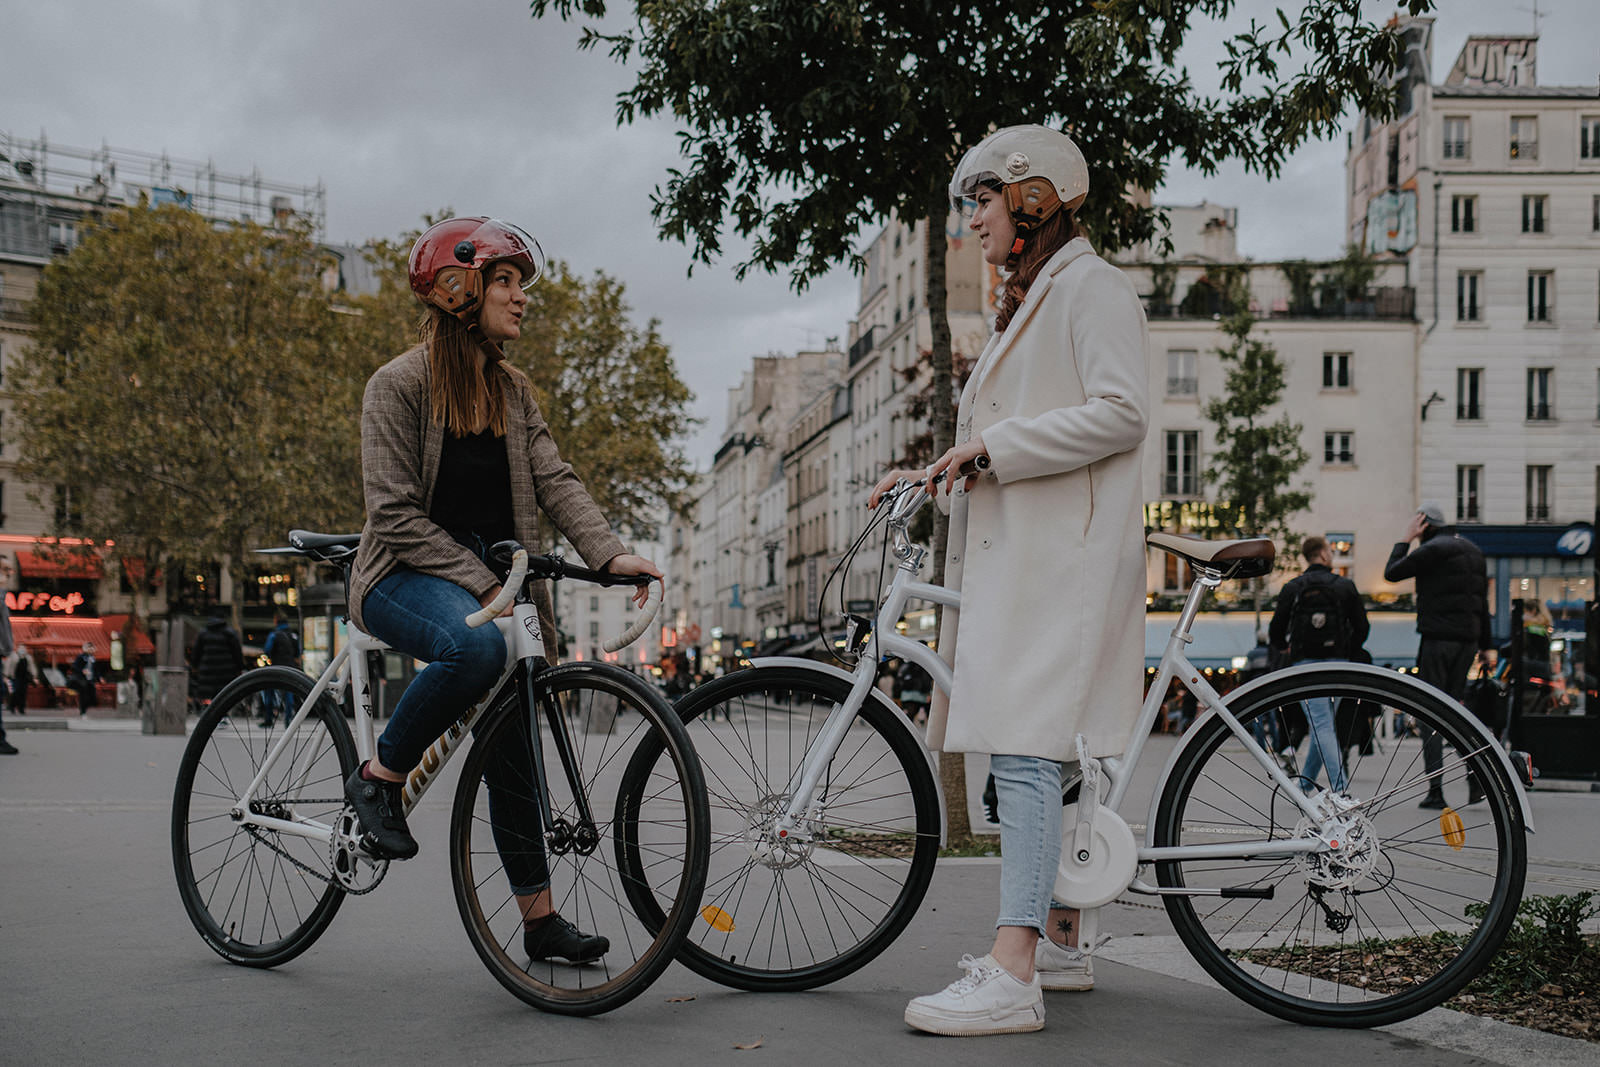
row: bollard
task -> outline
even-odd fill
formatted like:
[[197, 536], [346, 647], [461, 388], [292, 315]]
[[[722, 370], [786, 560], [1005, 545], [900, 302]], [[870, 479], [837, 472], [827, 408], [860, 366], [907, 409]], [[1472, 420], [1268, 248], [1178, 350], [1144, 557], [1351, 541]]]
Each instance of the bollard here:
[[155, 692], [147, 701], [142, 713], [142, 733], [147, 734], [182, 736], [186, 732], [188, 708], [187, 694], [189, 670], [181, 667], [157, 667]]

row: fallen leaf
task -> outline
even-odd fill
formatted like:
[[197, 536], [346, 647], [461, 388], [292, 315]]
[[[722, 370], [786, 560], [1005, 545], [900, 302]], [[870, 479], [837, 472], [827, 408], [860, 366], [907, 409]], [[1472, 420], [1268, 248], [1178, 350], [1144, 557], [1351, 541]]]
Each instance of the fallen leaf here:
[[693, 1001], [696, 999], [696, 995], [686, 995], [682, 996], [670, 997], [666, 999], [666, 1003], [680, 1003]]
[[752, 1042], [745, 1044], [736, 1044], [732, 1046], [739, 1050], [750, 1050], [762, 1047], [764, 1036], [759, 1036]]
[[1546, 983], [1540, 987], [1539, 993], [1544, 995], [1558, 997], [1565, 997], [1565, 992], [1562, 986], [1552, 983]]

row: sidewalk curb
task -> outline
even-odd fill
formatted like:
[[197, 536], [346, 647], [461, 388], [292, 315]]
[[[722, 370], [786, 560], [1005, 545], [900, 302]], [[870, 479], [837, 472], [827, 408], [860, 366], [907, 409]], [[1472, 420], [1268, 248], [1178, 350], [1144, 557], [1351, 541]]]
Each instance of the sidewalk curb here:
[[[1441, 1007], [1400, 1023], [1376, 1029], [1427, 1045], [1459, 1052], [1509, 1067], [1526, 1067], [1530, 1062], [1546, 1067], [1593, 1067], [1600, 1054], [1596, 1044]], [[1117, 937], [1100, 948], [1096, 958], [1215, 988], [1220, 988], [1192, 957], [1176, 935]]]

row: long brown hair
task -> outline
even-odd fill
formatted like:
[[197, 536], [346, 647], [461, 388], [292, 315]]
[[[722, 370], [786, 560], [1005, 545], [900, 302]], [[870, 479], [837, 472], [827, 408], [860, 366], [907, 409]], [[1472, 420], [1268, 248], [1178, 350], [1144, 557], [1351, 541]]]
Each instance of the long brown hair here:
[[1075, 220], [1075, 212], [1064, 209], [1055, 212], [1027, 238], [1020, 253], [1007, 258], [1011, 272], [1007, 278], [994, 328], [996, 333], [1003, 332], [1020, 306], [1040, 269], [1065, 244], [1082, 233]]
[[[419, 334], [427, 351], [430, 380], [430, 405], [433, 423], [443, 425], [452, 436], [461, 437], [476, 431], [480, 407], [487, 409], [487, 427], [498, 437], [506, 433], [506, 393], [508, 381], [523, 377], [522, 372], [505, 361], [499, 352], [454, 315], [439, 308], [428, 306], [419, 325]], [[479, 352], [487, 352], [488, 358], [480, 363]]]

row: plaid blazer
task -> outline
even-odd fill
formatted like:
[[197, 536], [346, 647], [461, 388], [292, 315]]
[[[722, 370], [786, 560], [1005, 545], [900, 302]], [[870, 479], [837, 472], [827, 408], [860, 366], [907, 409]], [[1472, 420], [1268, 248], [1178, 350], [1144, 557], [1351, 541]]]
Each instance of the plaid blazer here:
[[[499, 582], [495, 575], [476, 555], [460, 545], [428, 517], [446, 430], [431, 417], [428, 364], [424, 348], [419, 345], [380, 368], [370, 379], [364, 393], [361, 428], [364, 493], [367, 517], [350, 582], [349, 609], [354, 624], [363, 630], [362, 603], [367, 592], [398, 565], [446, 579], [479, 598]], [[506, 437], [515, 537], [534, 552], [536, 508], [542, 509], [590, 567], [597, 570], [626, 549], [571, 467], [561, 456], [526, 381], [513, 379], [507, 392]], [[555, 630], [547, 585], [540, 582], [536, 594], [549, 662], [557, 662]]]

